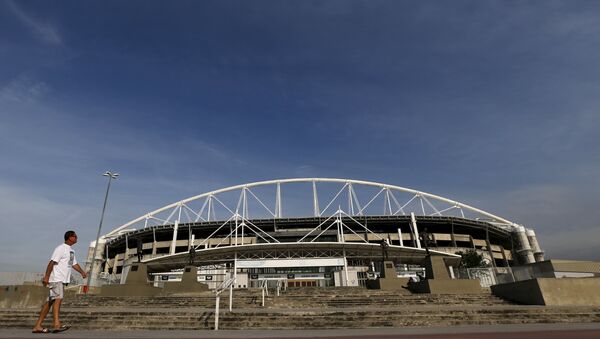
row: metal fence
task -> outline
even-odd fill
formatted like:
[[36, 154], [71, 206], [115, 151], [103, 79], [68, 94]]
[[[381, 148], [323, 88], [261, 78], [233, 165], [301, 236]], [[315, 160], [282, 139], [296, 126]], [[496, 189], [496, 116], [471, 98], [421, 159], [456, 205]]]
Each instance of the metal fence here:
[[456, 279], [478, 279], [482, 287], [488, 287], [493, 285], [518, 281], [527, 280], [540, 277], [535, 274], [535, 273], [531, 267], [497, 267], [491, 268], [453, 268], [453, 272]]

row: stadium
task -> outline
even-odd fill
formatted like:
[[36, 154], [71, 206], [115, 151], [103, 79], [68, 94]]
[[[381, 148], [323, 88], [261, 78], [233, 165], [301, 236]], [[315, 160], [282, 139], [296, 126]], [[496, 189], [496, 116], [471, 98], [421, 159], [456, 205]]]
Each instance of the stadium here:
[[[236, 275], [235, 284], [237, 288], [256, 287], [262, 282], [274, 283], [284, 280], [289, 287], [314, 286], [364, 286], [367, 279], [379, 272], [384, 258], [394, 262], [398, 276], [410, 276], [423, 271], [419, 264], [428, 253], [459, 259], [456, 253], [474, 250], [483, 256], [490, 266], [505, 267], [543, 261], [544, 257], [533, 230], [493, 214], [454, 200], [421, 191], [388, 184], [348, 179], [316, 178], [295, 178], [256, 182], [219, 189], [178, 201], [143, 215], [114, 229], [100, 237], [93, 272], [94, 284], [116, 283], [122, 280], [131, 264], [140, 260], [146, 264], [156, 283], [180, 279], [184, 266], [192, 264], [198, 267], [198, 279], [213, 288], [231, 272]], [[92, 262], [95, 242], [91, 242], [87, 261]]]

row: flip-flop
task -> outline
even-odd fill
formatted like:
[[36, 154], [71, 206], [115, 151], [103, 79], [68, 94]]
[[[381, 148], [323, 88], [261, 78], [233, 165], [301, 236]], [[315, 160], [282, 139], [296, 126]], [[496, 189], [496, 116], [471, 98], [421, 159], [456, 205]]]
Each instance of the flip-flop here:
[[32, 330], [32, 333], [50, 333], [50, 330], [47, 328], [43, 328], [40, 330]]
[[53, 328], [52, 333], [57, 333], [62, 332], [67, 330], [72, 326], [68, 325], [61, 325], [58, 329], [54, 329]]

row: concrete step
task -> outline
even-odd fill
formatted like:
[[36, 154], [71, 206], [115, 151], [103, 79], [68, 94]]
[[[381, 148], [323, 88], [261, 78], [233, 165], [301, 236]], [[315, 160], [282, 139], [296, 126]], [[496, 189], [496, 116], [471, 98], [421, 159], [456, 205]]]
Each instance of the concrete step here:
[[[74, 298], [66, 298], [63, 303], [64, 307], [103, 307], [107, 306], [118, 307], [149, 307], [159, 306], [172, 308], [181, 307], [214, 307], [215, 303], [215, 295], [197, 297], [105, 297], [89, 295], [85, 296], [77, 296]], [[241, 296], [234, 293], [233, 303], [234, 307], [243, 307], [260, 306], [262, 300], [262, 296]], [[221, 295], [221, 304], [225, 303], [228, 304], [229, 299], [228, 294]]]
[[360, 306], [367, 307], [419, 305], [429, 304], [442, 305], [507, 305], [512, 303], [491, 295], [477, 295], [473, 296], [465, 295], [460, 296], [454, 295], [385, 295], [365, 296], [361, 295], [349, 296], [301, 296], [284, 294], [279, 297], [274, 297], [268, 305], [270, 307], [292, 308], [304, 305], [319, 305], [325, 307], [343, 307]]
[[[220, 329], [291, 329], [314, 328], [360, 328], [390, 326], [427, 326], [526, 323], [600, 322], [600, 307], [573, 307], [569, 308], [549, 307], [511, 306], [509, 307], [473, 307], [466, 309], [455, 308], [447, 310], [431, 307], [417, 307], [402, 309], [358, 310], [340, 310], [324, 311], [319, 309], [287, 311], [283, 310], [234, 310], [234, 312], [222, 312], [220, 316]], [[201, 312], [129, 311], [86, 311], [65, 309], [62, 315], [63, 321], [75, 324], [81, 329], [209, 329], [214, 325], [214, 314], [210, 311]], [[0, 324], [4, 327], [31, 327], [37, 316], [37, 312], [30, 310], [0, 310]]]
[[[265, 298], [265, 302], [268, 307], [281, 308], [290, 308], [318, 306], [325, 307], [349, 307], [354, 306], [373, 307], [397, 305], [435, 304], [442, 305], [493, 305], [510, 303], [490, 294], [472, 295], [439, 295], [397, 294], [393, 292], [361, 289], [352, 289], [355, 293], [350, 295], [345, 289], [333, 290], [329, 294], [321, 289], [315, 289], [315, 294], [298, 293], [290, 290], [283, 292], [277, 297], [273, 291]], [[215, 307], [215, 297], [212, 292], [208, 292], [204, 295], [198, 296], [144, 297], [106, 297], [95, 295], [79, 295], [73, 298], [67, 298], [64, 302], [64, 307], [102, 307], [106, 306], [123, 307], [150, 307], [159, 306], [171, 308], [184, 307]], [[260, 290], [235, 290], [233, 307], [260, 307], [262, 299], [262, 294]], [[228, 293], [221, 294], [221, 303], [228, 304]], [[342, 290], [343, 293], [335, 294]]]
[[[392, 326], [433, 326], [499, 324], [582, 322], [600, 322], [600, 307], [547, 307], [515, 305], [487, 293], [472, 295], [408, 294], [403, 291], [368, 290], [360, 288], [304, 288], [283, 290], [278, 297], [272, 289], [265, 299], [266, 307], [261, 307], [262, 290], [256, 289], [234, 291], [233, 312], [228, 312], [228, 292], [221, 294], [220, 329], [295, 329], [362, 328]], [[145, 297], [104, 297], [97, 295], [82, 295], [64, 299], [61, 319], [82, 329], [191, 329], [211, 329], [214, 325], [215, 294], [209, 290], [195, 296]], [[37, 318], [38, 309], [0, 309], [0, 327], [31, 327]], [[50, 316], [45, 323], [50, 326]]]

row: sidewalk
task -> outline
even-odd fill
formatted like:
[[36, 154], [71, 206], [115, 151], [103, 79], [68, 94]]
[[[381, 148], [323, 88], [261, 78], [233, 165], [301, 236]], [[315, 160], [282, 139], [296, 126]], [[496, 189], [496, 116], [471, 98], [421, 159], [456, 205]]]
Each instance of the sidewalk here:
[[125, 339], [144, 338], [279, 338], [355, 338], [386, 338], [419, 336], [419, 338], [479, 338], [484, 332], [486, 338], [500, 338], [504, 337], [519, 338], [600, 338], [600, 323], [587, 323], [585, 324], [553, 324], [497, 325], [441, 327], [372, 328], [366, 329], [301, 330], [247, 330], [233, 331], [229, 330], [217, 331], [99, 331], [71, 329], [59, 334], [32, 334], [30, 329], [6, 329], [0, 328], [0, 338], [38, 338], [48, 336], [55, 338]]

